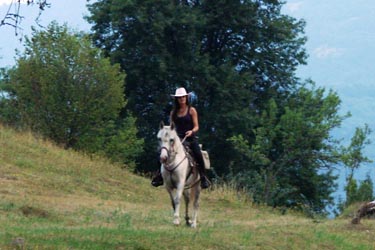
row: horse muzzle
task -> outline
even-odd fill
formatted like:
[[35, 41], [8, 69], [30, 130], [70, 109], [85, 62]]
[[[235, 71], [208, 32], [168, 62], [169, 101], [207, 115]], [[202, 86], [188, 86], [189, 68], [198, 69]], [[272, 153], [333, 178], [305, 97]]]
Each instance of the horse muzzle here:
[[160, 155], [160, 162], [164, 164], [165, 163], [167, 162], [168, 157], [161, 157]]
[[160, 156], [159, 158], [161, 163], [166, 163], [169, 157], [169, 151], [166, 147], [162, 147], [161, 149]]

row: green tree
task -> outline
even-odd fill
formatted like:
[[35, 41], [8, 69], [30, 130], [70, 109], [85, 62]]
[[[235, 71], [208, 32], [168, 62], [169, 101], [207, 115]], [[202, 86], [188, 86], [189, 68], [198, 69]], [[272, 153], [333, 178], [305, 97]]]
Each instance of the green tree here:
[[156, 140], [155, 133], [161, 120], [167, 121], [171, 107], [172, 101], [169, 94], [174, 92], [175, 88], [180, 85], [189, 88], [190, 83], [195, 80], [194, 68], [198, 68], [204, 58], [199, 57], [199, 45], [196, 39], [196, 28], [198, 21], [196, 16], [187, 5], [165, 0], [152, 1], [98, 1], [88, 6], [91, 13], [89, 20], [93, 25], [93, 38], [98, 47], [104, 50], [113, 62], [120, 63], [121, 67], [127, 72], [127, 82], [126, 95], [129, 101], [128, 106], [133, 114], [137, 114], [137, 121], [140, 134], [146, 141], [145, 153], [141, 158], [140, 170], [154, 171], [157, 166], [149, 162], [155, 163]]
[[341, 148], [342, 154], [341, 152], [342, 161], [345, 167], [349, 170], [349, 174], [346, 178], [347, 183], [345, 187], [346, 195], [346, 201], [338, 206], [341, 211], [346, 207], [356, 202], [372, 200], [373, 196], [373, 192], [372, 183], [370, 176], [368, 174], [366, 180], [362, 181], [358, 188], [357, 181], [354, 177], [355, 171], [359, 169], [362, 164], [370, 163], [374, 162], [364, 155], [364, 150], [367, 145], [371, 144], [371, 140], [367, 138], [372, 132], [368, 125], [366, 123], [363, 128], [356, 128], [355, 133], [351, 139], [350, 144], [346, 147], [342, 146]]
[[128, 115], [123, 121], [120, 121], [116, 124], [112, 122], [108, 123], [109, 128], [106, 130], [106, 134], [104, 144], [103, 154], [106, 155], [115, 162], [124, 162], [128, 169], [135, 170], [136, 166], [135, 161], [137, 157], [143, 149], [144, 140], [136, 137], [138, 131], [135, 124], [136, 120], [133, 116]]
[[246, 175], [250, 177], [247, 183], [238, 184], [248, 186], [257, 201], [275, 206], [309, 207], [312, 211], [319, 212], [324, 211], [325, 207], [333, 202], [331, 195], [335, 188], [335, 177], [332, 172], [332, 167], [339, 162], [338, 141], [334, 140], [330, 134], [332, 128], [337, 127], [344, 118], [337, 114], [337, 110], [340, 104], [340, 100], [334, 92], [325, 93], [325, 89], [308, 85], [298, 90], [290, 97], [285, 105], [281, 107], [277, 105], [275, 100], [270, 99], [267, 109], [263, 111], [260, 121], [261, 126], [254, 130], [255, 142], [244, 147], [237, 139], [231, 143], [239, 155], [244, 155], [233, 162], [233, 166], [243, 165], [243, 157], [247, 163], [235, 171], [241, 176]]
[[375, 200], [374, 199], [373, 184], [373, 182], [369, 174], [367, 174], [366, 179], [360, 182], [359, 187], [355, 178], [347, 179], [347, 183], [345, 187], [346, 196], [346, 200], [340, 200], [338, 204], [338, 211], [337, 216], [338, 215], [343, 212], [346, 208], [353, 204], [358, 203], [366, 202]]
[[[71, 32], [66, 25], [60, 26], [56, 23], [51, 23], [45, 31], [38, 31], [34, 29], [31, 39], [26, 38], [24, 53], [18, 57], [16, 66], [8, 71], [4, 79], [9, 96], [5, 101], [12, 103], [14, 108], [18, 111], [19, 124], [25, 125], [38, 133], [51, 139], [61, 145], [94, 153], [103, 151], [110, 155], [110, 150], [104, 148], [107, 144], [111, 148], [116, 144], [114, 139], [109, 139], [107, 135], [115, 133], [124, 139], [139, 142], [136, 138], [134, 119], [119, 118], [119, 114], [126, 104], [124, 97], [124, 84], [125, 74], [121, 72], [119, 64], [111, 65], [109, 59], [104, 58], [100, 50], [94, 47], [88, 37], [82, 34]], [[109, 125], [111, 123], [123, 123], [118, 128], [126, 129], [128, 133], [125, 137], [124, 131], [119, 131]], [[136, 150], [134, 157], [142, 151]], [[119, 121], [124, 119], [124, 123]]]
[[[304, 63], [306, 55], [302, 46], [305, 41], [303, 34], [304, 22], [293, 19], [280, 13], [282, 4], [277, 1], [176, 1], [158, 0], [132, 1], [100, 0], [89, 5], [90, 15], [88, 19], [93, 25], [93, 38], [96, 45], [105, 50], [113, 62], [119, 62], [128, 75], [126, 93], [129, 98], [129, 107], [137, 117], [140, 132], [149, 147], [146, 151], [155, 150], [155, 130], [159, 121], [167, 119], [171, 105], [170, 95], [178, 85], [196, 92], [200, 100], [196, 104], [200, 115], [201, 139], [211, 153], [211, 158], [216, 171], [221, 175], [228, 173], [228, 167], [233, 153], [227, 139], [236, 134], [242, 133], [251, 143], [254, 138], [252, 132], [257, 123], [258, 115], [272, 96], [278, 102], [282, 101], [297, 84], [294, 72], [298, 65]], [[145, 163], [154, 161], [144, 154]]]
[[362, 202], [367, 201], [372, 201], [374, 200], [373, 183], [372, 179], [368, 173], [365, 180], [361, 181], [358, 190], [358, 201]]
[[348, 181], [353, 178], [355, 170], [356, 170], [363, 164], [368, 163], [372, 163], [372, 160], [365, 156], [363, 151], [367, 145], [371, 144], [371, 140], [367, 138], [372, 132], [368, 125], [369, 124], [365, 124], [363, 128], [356, 128], [354, 136], [351, 139], [351, 144], [347, 147], [341, 147], [342, 153], [342, 161], [345, 167], [349, 169], [349, 174], [347, 177]]
[[[209, 59], [210, 64], [213, 68], [211, 78], [215, 81], [203, 81], [203, 87], [209, 90], [207, 97], [208, 106], [205, 110], [205, 120], [208, 124], [204, 139], [211, 143], [210, 148], [212, 152], [221, 152], [213, 158], [218, 160], [212, 164], [224, 175], [228, 170], [228, 165], [231, 161], [234, 154], [228, 144], [227, 138], [237, 134], [242, 134], [251, 145], [255, 140], [254, 129], [261, 126], [260, 117], [270, 99], [274, 100], [278, 106], [282, 106], [289, 93], [298, 85], [294, 73], [297, 65], [305, 63], [305, 52], [302, 46], [305, 41], [303, 34], [304, 22], [280, 14], [281, 3], [277, 1], [224, 1], [202, 1], [200, 6], [205, 23], [201, 30], [202, 51]], [[214, 129], [215, 133], [209, 133]]]

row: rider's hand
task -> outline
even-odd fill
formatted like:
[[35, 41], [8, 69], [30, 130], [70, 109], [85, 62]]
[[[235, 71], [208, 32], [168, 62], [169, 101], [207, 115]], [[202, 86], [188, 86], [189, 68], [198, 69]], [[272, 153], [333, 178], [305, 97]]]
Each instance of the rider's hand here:
[[193, 135], [195, 133], [191, 130], [190, 130], [188, 131], [187, 131], [185, 135], [187, 136], [185, 137], [189, 137]]

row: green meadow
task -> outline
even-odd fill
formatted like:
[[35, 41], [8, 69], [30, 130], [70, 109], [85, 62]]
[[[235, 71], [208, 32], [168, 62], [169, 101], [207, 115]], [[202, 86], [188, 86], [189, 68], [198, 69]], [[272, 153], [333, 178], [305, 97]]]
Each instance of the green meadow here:
[[337, 249], [350, 250], [357, 249], [366, 250], [375, 249], [375, 221], [365, 219], [358, 225], [350, 225], [350, 215], [335, 219], [313, 218], [291, 211], [283, 211], [253, 204], [244, 195], [228, 186], [215, 185], [209, 190], [204, 190], [202, 194], [198, 228], [192, 229], [183, 225], [177, 227], [172, 224], [172, 210], [167, 193], [163, 187], [153, 189], [148, 178], [135, 175], [118, 165], [112, 164], [107, 160], [64, 149], [50, 142], [36, 137], [29, 133], [20, 133], [0, 125], [0, 249], [88, 249], [92, 250], [117, 249], [131, 250], [152, 249], [195, 249], [262, 249], [266, 250]]

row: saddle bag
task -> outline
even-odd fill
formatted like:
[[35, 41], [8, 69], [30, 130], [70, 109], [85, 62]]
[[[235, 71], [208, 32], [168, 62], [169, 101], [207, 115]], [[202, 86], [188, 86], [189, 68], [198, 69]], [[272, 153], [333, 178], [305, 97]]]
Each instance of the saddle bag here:
[[210, 169], [210, 161], [208, 152], [204, 150], [202, 150], [202, 144], [199, 144], [201, 151], [203, 159], [205, 165], [205, 169]]

